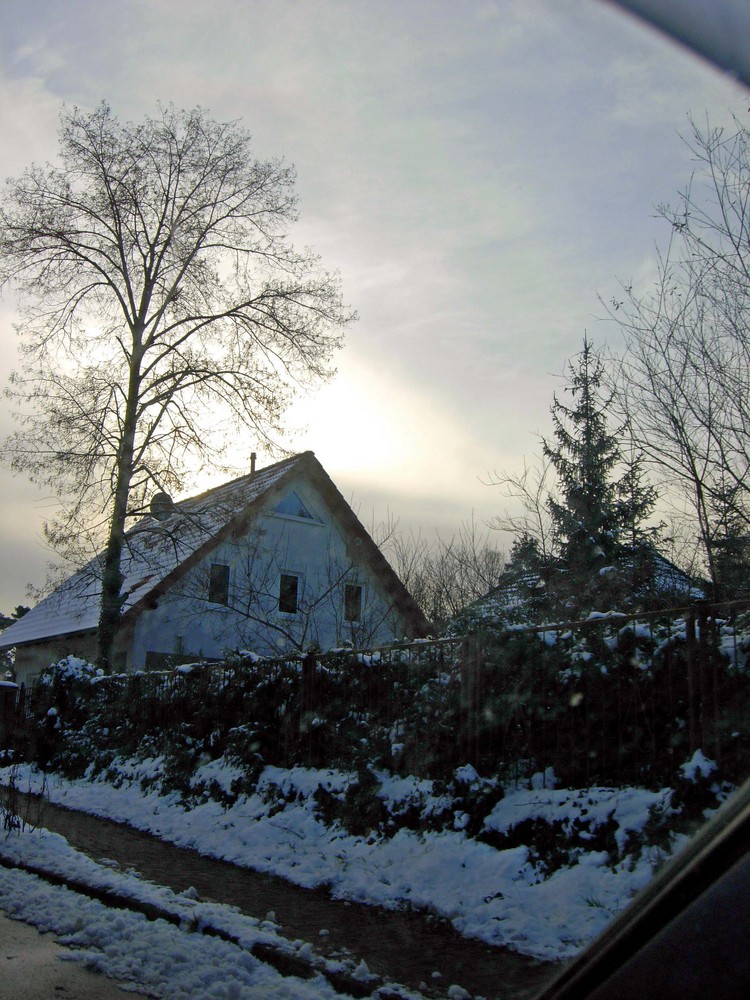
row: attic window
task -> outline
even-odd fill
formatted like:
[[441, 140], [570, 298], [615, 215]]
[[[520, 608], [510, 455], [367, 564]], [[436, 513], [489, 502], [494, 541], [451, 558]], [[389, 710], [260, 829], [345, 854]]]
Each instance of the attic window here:
[[362, 593], [363, 589], [361, 585], [345, 584], [344, 601], [344, 617], [346, 622], [360, 622], [362, 611]]
[[288, 614], [296, 614], [298, 607], [298, 594], [299, 576], [292, 574], [281, 574], [280, 578], [279, 597], [279, 611]]
[[210, 568], [208, 598], [208, 602], [218, 604], [227, 605], [229, 600], [229, 575], [230, 569], [228, 565], [222, 564], [211, 564]]
[[285, 496], [277, 505], [275, 509], [276, 513], [310, 520], [314, 520], [313, 516], [300, 498], [297, 493], [293, 491]]

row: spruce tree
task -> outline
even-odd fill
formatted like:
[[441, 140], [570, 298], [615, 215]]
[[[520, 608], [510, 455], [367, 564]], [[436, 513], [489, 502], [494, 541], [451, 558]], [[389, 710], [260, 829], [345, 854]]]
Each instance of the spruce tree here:
[[506, 564], [503, 579], [506, 586], [512, 587], [518, 601], [522, 604], [531, 620], [538, 620], [539, 616], [547, 613], [551, 607], [547, 588], [551, 569], [550, 563], [541, 550], [537, 539], [527, 532], [522, 532], [513, 542], [509, 560]]
[[559, 561], [558, 584], [555, 588], [569, 610], [577, 612], [602, 601], [611, 602], [627, 577], [634, 584], [631, 572], [622, 573], [624, 556], [631, 571], [645, 548], [651, 548], [655, 530], [643, 528], [643, 522], [651, 513], [656, 499], [655, 490], [644, 483], [639, 455], [627, 462], [623, 457], [617, 435], [608, 429], [606, 413], [609, 400], [604, 391], [605, 364], [585, 337], [583, 350], [568, 367], [568, 385], [564, 388], [573, 398], [568, 407], [555, 394], [551, 408], [554, 438], [551, 442], [543, 439], [543, 451], [558, 477], [559, 499], [551, 497], [548, 502]]
[[712, 515], [710, 545], [713, 570], [713, 599], [718, 600], [735, 600], [746, 596], [750, 585], [750, 536], [747, 531], [749, 521], [747, 508], [741, 488], [736, 484], [730, 483], [717, 488], [711, 500], [710, 507]]

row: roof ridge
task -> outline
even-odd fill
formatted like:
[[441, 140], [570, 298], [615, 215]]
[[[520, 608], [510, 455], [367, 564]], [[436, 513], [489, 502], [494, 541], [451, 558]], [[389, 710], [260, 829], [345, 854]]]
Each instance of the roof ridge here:
[[253, 472], [249, 472], [235, 478], [225, 481], [198, 494], [175, 501], [175, 507], [179, 507], [185, 504], [203, 500], [219, 490], [223, 490], [236, 485], [244, 481], [251, 481], [286, 464], [291, 464], [309, 455], [314, 457], [314, 451], [307, 450], [278, 461], [262, 468], [258, 468]]

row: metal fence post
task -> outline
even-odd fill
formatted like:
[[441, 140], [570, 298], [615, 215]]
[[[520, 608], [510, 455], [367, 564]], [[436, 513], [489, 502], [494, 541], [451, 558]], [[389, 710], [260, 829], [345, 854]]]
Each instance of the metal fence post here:
[[476, 637], [470, 636], [465, 638], [460, 647], [460, 694], [462, 738], [460, 742], [465, 748], [469, 760], [476, 760], [478, 753], [478, 741], [479, 710], [478, 699], [479, 666], [478, 645]]
[[690, 610], [686, 617], [686, 649], [687, 671], [688, 705], [688, 725], [689, 747], [691, 753], [698, 749], [699, 711], [699, 694], [696, 675], [696, 616], [694, 610]]

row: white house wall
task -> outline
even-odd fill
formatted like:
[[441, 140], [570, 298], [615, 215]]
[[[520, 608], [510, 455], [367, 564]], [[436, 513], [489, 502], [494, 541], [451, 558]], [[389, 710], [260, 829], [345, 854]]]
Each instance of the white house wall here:
[[[356, 538], [347, 540], [321, 495], [310, 484], [297, 479], [267, 506], [244, 536], [222, 542], [205, 560], [194, 567], [171, 591], [161, 597], [156, 609], [142, 613], [135, 626], [130, 669], [144, 669], [148, 653], [217, 658], [232, 650], [251, 650], [265, 656], [313, 648], [324, 650], [352, 641], [357, 646], [381, 644], [403, 636], [406, 626], [401, 616], [392, 612], [390, 601], [362, 560], [362, 546]], [[211, 564], [229, 565], [229, 605], [208, 602], [208, 584]], [[279, 585], [281, 573], [299, 577], [298, 612], [292, 615], [279, 612]], [[344, 621], [344, 584], [362, 587], [362, 613], [358, 622]], [[313, 516], [313, 520], [273, 512], [277, 502], [294, 490]]]

